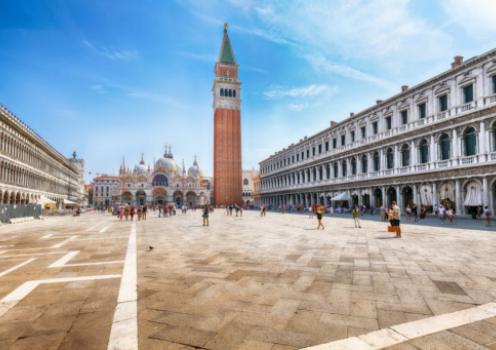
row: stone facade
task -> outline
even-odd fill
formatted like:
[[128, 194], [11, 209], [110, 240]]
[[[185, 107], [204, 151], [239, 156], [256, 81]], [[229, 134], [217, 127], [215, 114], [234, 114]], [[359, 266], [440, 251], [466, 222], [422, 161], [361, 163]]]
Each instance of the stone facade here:
[[[389, 206], [394, 199], [403, 207], [409, 204], [421, 205], [431, 209], [443, 204], [454, 208], [457, 214], [466, 214], [481, 206], [489, 206], [494, 213], [496, 205], [496, 50], [492, 50], [463, 62], [463, 57], [456, 56], [451, 69], [413, 87], [403, 86], [400, 93], [384, 101], [378, 100], [375, 105], [338, 123], [332, 122], [330, 127], [310, 137], [306, 137], [260, 162], [263, 202], [272, 206], [293, 205], [308, 206], [315, 203], [349, 206], [359, 204], [374, 207]], [[333, 199], [346, 199], [337, 203]]]
[[[56, 201], [59, 205], [68, 200], [78, 203], [82, 202], [84, 190], [83, 185], [84, 162], [74, 156], [72, 159], [67, 159], [17, 117], [3, 106], [0, 106], [0, 204], [24, 204], [33, 203], [44, 197]], [[77, 162], [76, 166], [73, 162]]]
[[133, 168], [128, 168], [123, 160], [119, 170], [119, 176], [111, 176], [105, 175], [96, 177], [93, 181], [93, 206], [98, 207], [106, 207], [120, 204], [141, 205], [153, 205], [174, 204], [178, 206], [185, 204], [189, 206], [196, 206], [211, 203], [211, 178], [204, 176], [196, 159], [186, 172], [185, 166], [179, 166], [175, 161], [170, 147], [166, 147], [165, 154], [152, 165], [146, 165], [142, 155], [140, 163]]
[[250, 170], [243, 170], [242, 183], [242, 194], [243, 204], [248, 205], [255, 205], [254, 197], [255, 191], [255, 187], [256, 180], [259, 175], [258, 171], [254, 169]]
[[242, 191], [241, 144], [240, 89], [241, 83], [238, 79], [238, 67], [231, 46], [227, 32], [227, 25], [225, 25], [223, 39], [219, 58], [215, 66], [215, 78], [212, 90], [214, 100], [213, 104], [214, 112], [214, 204], [221, 206], [235, 203], [242, 204]]

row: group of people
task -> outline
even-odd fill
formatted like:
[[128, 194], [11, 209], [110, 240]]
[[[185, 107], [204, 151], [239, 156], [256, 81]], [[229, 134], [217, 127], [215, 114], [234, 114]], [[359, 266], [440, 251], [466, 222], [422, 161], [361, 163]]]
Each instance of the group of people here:
[[131, 205], [124, 205], [126, 206], [122, 206], [118, 207], [117, 211], [117, 215], [120, 221], [121, 221], [125, 218], [127, 222], [130, 218], [130, 221], [133, 221], [136, 214], [136, 216], [138, 221], [145, 220], [146, 220], [148, 208], [146, 205], [141, 205], [136, 207]]
[[226, 207], [226, 215], [231, 216], [232, 216], [233, 212], [233, 209], [235, 212], [235, 216], [242, 216], [243, 212], [243, 211], [242, 207], [237, 204], [231, 204], [227, 206]]

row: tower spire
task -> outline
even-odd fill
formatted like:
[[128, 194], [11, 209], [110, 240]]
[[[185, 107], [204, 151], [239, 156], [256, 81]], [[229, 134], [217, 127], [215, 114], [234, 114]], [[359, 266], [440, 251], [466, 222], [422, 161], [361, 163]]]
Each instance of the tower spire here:
[[141, 152], [141, 157], [140, 164], [143, 165], [145, 164], [144, 159], [144, 154], [145, 153]]
[[237, 64], [232, 47], [230, 41], [228, 34], [228, 24], [226, 21], [224, 24], [224, 32], [222, 41], [221, 48], [218, 60], [218, 63], [230, 65], [235, 65]]

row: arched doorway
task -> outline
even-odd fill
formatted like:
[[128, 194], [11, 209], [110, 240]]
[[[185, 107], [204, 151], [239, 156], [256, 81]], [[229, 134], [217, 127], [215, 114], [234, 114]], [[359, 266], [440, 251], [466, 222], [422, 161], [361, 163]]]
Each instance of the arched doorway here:
[[129, 192], [124, 192], [121, 197], [122, 201], [122, 203], [131, 205], [133, 200], [133, 195]]
[[197, 196], [195, 192], [189, 191], [186, 195], [186, 201], [187, 205], [191, 208], [195, 207], [197, 204]]
[[183, 193], [180, 191], [175, 191], [173, 195], [173, 199], [175, 204], [179, 207], [183, 205]]
[[141, 190], [138, 190], [136, 193], [136, 201], [137, 205], [145, 205], [146, 203], [146, 195], [145, 191]]
[[375, 208], [379, 208], [383, 206], [383, 202], [382, 193], [381, 189], [377, 188], [374, 191], [373, 195], [374, 197], [374, 204]]
[[359, 198], [357, 194], [352, 194], [351, 199], [352, 208], [353, 207], [358, 206], [359, 200]]
[[397, 202], [397, 196], [396, 189], [392, 187], [389, 187], [387, 191], [388, 205], [391, 206], [393, 201]]
[[369, 193], [366, 193], [362, 195], [362, 201], [363, 205], [367, 208], [370, 208], [370, 197]]
[[158, 186], [167, 187], [168, 185], [168, 179], [166, 175], [162, 174], [156, 174], [153, 178], [152, 182], [152, 186]]
[[474, 220], [477, 216], [477, 212], [479, 208], [483, 206], [482, 193], [482, 187], [479, 181], [472, 180], [467, 183], [464, 187], [464, 207], [466, 208], [466, 212], [471, 215]]
[[404, 188], [403, 186], [402, 193], [403, 203], [404, 207], [408, 206], [413, 207], [414, 201], [413, 191], [411, 187], [409, 186], [405, 186]]
[[161, 188], [157, 188], [153, 189], [153, 204], [156, 205], [161, 205], [166, 204], [166, 197], [167, 193], [165, 189]]

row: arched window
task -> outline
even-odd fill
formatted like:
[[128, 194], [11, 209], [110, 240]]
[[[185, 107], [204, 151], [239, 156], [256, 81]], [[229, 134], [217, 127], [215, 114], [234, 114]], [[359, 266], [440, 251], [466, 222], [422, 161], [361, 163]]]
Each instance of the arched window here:
[[228, 91], [229, 97], [232, 97], [232, 91], [230, 88]]
[[440, 151], [440, 158], [441, 160], [445, 160], [450, 159], [450, 139], [448, 135], [443, 133], [439, 139]]
[[428, 163], [429, 159], [429, 147], [428, 143], [426, 139], [424, 139], [420, 142], [419, 146], [420, 158], [419, 160], [421, 164]]
[[405, 167], [410, 165], [410, 150], [408, 145], [406, 144], [404, 144], [401, 149], [401, 154], [402, 166]]
[[233, 97], [236, 97], [236, 90], [233, 90]]
[[330, 179], [331, 175], [331, 171], [330, 164], [327, 164], [326, 167], [326, 171], [327, 179]]
[[323, 180], [323, 170], [322, 166], [319, 166], [319, 180]]
[[249, 181], [246, 177], [243, 181], [243, 185], [245, 185], [245, 186], [249, 185]]
[[386, 152], [386, 168], [388, 169], [392, 169], [394, 166], [394, 152], [392, 148], [388, 148]]
[[368, 171], [368, 159], [366, 155], [363, 155], [361, 158], [361, 169], [362, 173], [367, 173]]
[[347, 176], [347, 165], [345, 160], [343, 160], [342, 163], [342, 176], [345, 177]]
[[166, 176], [162, 174], [158, 174], [153, 178], [152, 185], [155, 186], [162, 186], [167, 187], [168, 185], [168, 180]]
[[224, 90], [222, 87], [220, 90], [220, 96], [224, 96]]
[[357, 171], [356, 157], [355, 159], [354, 156], [351, 160], [351, 171], [352, 175], [356, 175]]
[[311, 179], [314, 181], [316, 181], [317, 174], [316, 169], [317, 168], [313, 168], [312, 171], [313, 178]]
[[464, 151], [464, 155], [467, 156], [471, 156], [476, 154], [476, 141], [477, 143], [476, 136], [476, 132], [474, 128], [470, 127], [465, 130], [465, 131], [463, 135]]
[[377, 152], [375, 152], [373, 156], [374, 171], [379, 171], [380, 169], [380, 160], [379, 153]]
[[334, 162], [333, 167], [334, 178], [337, 178], [339, 174], [338, 173], [338, 165], [339, 164], [335, 163]]

